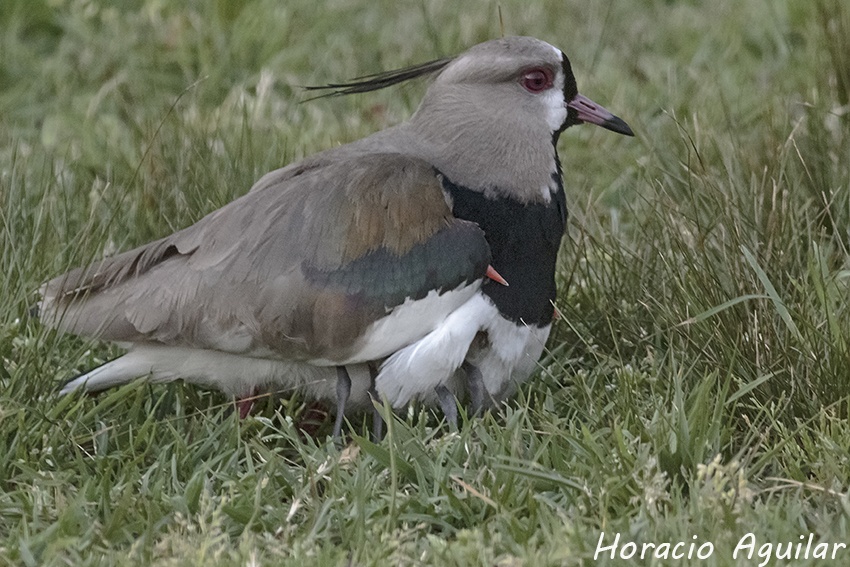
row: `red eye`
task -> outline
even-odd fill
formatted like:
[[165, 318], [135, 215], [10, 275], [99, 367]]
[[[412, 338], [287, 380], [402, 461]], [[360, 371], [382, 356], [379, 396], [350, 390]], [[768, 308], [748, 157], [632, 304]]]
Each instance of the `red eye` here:
[[552, 74], [549, 70], [541, 68], [534, 68], [523, 73], [521, 81], [522, 86], [531, 93], [538, 93], [543, 91], [552, 87], [553, 83]]

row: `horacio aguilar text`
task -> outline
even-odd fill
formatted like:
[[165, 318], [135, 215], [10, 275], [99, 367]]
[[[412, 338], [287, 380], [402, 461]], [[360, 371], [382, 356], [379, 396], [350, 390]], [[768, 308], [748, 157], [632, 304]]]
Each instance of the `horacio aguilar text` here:
[[[797, 541], [759, 543], [753, 533], [748, 533], [739, 539], [731, 554], [732, 559], [762, 559], [758, 567], [763, 567], [774, 559], [808, 559], [812, 558], [833, 559], [839, 558], [847, 547], [845, 543], [837, 542], [815, 542], [815, 534], [800, 535]], [[615, 533], [611, 543], [606, 542], [605, 532], [601, 532], [594, 555], [594, 560], [607, 556], [613, 559], [619, 558], [626, 560], [635, 558], [684, 559], [707, 559], [716, 551], [713, 542], [698, 542], [696, 534], [692, 537], [693, 541], [663, 542], [621, 542], [621, 533]]]

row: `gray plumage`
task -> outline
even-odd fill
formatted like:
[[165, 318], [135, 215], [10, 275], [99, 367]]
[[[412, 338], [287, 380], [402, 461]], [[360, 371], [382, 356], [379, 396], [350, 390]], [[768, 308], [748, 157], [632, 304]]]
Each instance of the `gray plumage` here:
[[[180, 379], [218, 388], [238, 399], [266, 389], [299, 389], [312, 398], [337, 400], [339, 407], [364, 407], [372, 391], [398, 407], [416, 398], [445, 405], [446, 395], [465, 395], [467, 374], [478, 376], [474, 389], [497, 401], [531, 373], [549, 332], [548, 322], [531, 327], [506, 320], [482, 288], [493, 244], [477, 219], [457, 218], [446, 180], [491, 199], [547, 208], [561, 189], [554, 139], [568, 125], [588, 121], [630, 135], [627, 125], [600, 107], [576, 107], [577, 95], [568, 62], [559, 50], [534, 38], [512, 37], [483, 43], [458, 56], [334, 87], [339, 92], [365, 92], [437, 71], [420, 106], [410, 121], [265, 174], [244, 196], [170, 236], [50, 280], [41, 289], [41, 320], [65, 332], [124, 343], [130, 353], [70, 382], [62, 392], [83, 388], [97, 390], [144, 376], [161, 381]], [[527, 80], [529, 71], [553, 83], [538, 93]], [[370, 376], [366, 363], [381, 363], [377, 377]], [[351, 388], [345, 388], [343, 366], [350, 376]]]

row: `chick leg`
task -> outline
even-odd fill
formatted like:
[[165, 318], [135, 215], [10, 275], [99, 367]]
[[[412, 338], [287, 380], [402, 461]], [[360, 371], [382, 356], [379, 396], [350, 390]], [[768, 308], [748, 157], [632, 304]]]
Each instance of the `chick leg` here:
[[374, 362], [369, 362], [367, 365], [369, 371], [371, 383], [370, 382], [369, 394], [372, 399], [373, 405], [372, 413], [373, 417], [372, 426], [372, 438], [373, 442], [378, 443], [383, 439], [383, 419], [375, 404], [375, 403], [380, 401], [375, 388], [375, 383], [378, 373], [378, 369]]
[[486, 389], [484, 385], [483, 376], [479, 368], [469, 362], [465, 362], [461, 365], [467, 376], [467, 381], [470, 398], [470, 407], [473, 415], [478, 415], [484, 410], [484, 402], [486, 394]]
[[333, 431], [333, 437], [336, 439], [341, 439], [341, 431], [344, 418], [345, 406], [350, 396], [351, 388], [351, 380], [347, 370], [344, 366], [337, 366], [337, 384], [336, 388], [337, 398], [337, 411]]
[[251, 412], [255, 404], [259, 392], [257, 388], [254, 388], [248, 396], [236, 400], [235, 402], [239, 415], [240, 419], [246, 419]]
[[446, 419], [452, 429], [456, 430], [458, 427], [458, 414], [457, 403], [455, 397], [445, 385], [441, 384], [435, 388], [435, 389], [440, 407], [443, 412]]

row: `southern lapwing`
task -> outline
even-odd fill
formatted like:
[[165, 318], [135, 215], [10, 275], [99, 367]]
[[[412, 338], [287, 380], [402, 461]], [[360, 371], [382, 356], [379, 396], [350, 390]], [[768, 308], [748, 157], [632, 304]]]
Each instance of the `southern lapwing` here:
[[410, 121], [265, 174], [247, 194], [172, 235], [50, 280], [41, 289], [40, 313], [46, 324], [66, 332], [122, 343], [129, 353], [70, 381], [62, 391], [102, 389], [144, 376], [153, 381], [181, 380], [217, 388], [239, 400], [270, 389], [299, 389], [309, 398], [335, 401], [338, 409], [334, 434], [339, 435], [344, 410], [368, 406], [373, 395], [398, 408], [413, 400], [439, 404], [450, 420], [456, 420], [455, 397], [468, 399], [476, 411], [503, 399], [531, 374], [549, 336], [553, 314], [556, 260], [567, 216], [557, 144], [560, 133], [573, 124], [591, 123], [625, 135], [633, 135], [626, 123], [579, 93], [568, 59], [559, 49], [531, 37], [509, 37], [482, 43], [457, 56], [329, 87], [334, 94], [372, 91], [427, 74], [436, 75]]

